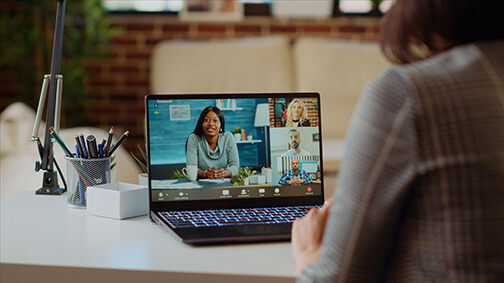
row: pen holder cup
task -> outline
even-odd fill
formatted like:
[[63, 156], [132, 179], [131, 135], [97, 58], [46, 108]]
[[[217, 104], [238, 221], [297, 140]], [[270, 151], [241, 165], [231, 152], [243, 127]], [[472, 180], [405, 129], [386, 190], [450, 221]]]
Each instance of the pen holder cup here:
[[113, 156], [101, 158], [90, 159], [66, 157], [67, 161], [67, 205], [72, 208], [77, 208], [86, 209], [87, 194], [87, 187], [105, 184], [111, 182], [111, 163]]

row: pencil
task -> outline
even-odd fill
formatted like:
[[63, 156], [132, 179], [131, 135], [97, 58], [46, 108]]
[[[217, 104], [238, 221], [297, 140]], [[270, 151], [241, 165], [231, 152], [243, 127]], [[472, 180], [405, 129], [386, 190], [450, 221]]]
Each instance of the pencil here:
[[83, 153], [82, 158], [86, 158], [87, 160], [88, 156], [88, 153], [86, 147], [86, 143], [84, 139], [84, 135], [81, 133], [79, 136], [81, 142], [82, 150], [83, 148]]
[[[79, 175], [79, 179], [78, 183], [80, 203], [81, 205], [85, 205], [85, 185], [83, 180], [78, 171], [79, 169], [76, 167], [75, 166], [76, 171]], [[79, 158], [81, 157], [82, 149], [81, 147], [79, 150], [80, 141], [78, 135], [76, 135], [77, 145], [75, 145], [76, 151], [76, 157]], [[75, 204], [76, 200], [75, 199], [77, 195], [77, 192], [74, 192], [72, 199], [72, 200]], [[70, 161], [68, 162], [72, 162], [74, 161]]]
[[113, 126], [112, 126], [109, 131], [108, 139], [107, 140], [104, 150], [105, 156], [109, 156], [109, 152], [111, 147], [112, 139], [114, 133]]
[[80, 139], [78, 135], [75, 135], [76, 147], [76, 151], [78, 159], [79, 158], [83, 157], [83, 149], [81, 144]]
[[76, 157], [79, 158], [80, 158], [81, 155], [80, 154], [79, 150], [78, 145], [75, 145], [76, 153]]
[[73, 157], [73, 155], [66, 145], [65, 145], [63, 141], [59, 135], [54, 129], [55, 128], [51, 127], [48, 129], [50, 130], [50, 134], [56, 141], [61, 147], [62, 149], [68, 157]]
[[108, 154], [108, 156], [111, 156], [113, 153], [120, 145], [129, 134], [129, 131], [126, 131], [114, 145], [110, 150]]

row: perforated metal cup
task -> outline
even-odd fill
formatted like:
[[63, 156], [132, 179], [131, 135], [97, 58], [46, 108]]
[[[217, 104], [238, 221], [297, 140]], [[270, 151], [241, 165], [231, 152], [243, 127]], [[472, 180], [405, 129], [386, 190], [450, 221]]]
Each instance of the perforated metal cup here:
[[109, 183], [111, 180], [111, 166], [112, 156], [109, 157], [90, 159], [66, 157], [67, 161], [67, 206], [74, 208], [79, 208], [86, 209], [87, 191], [87, 187]]

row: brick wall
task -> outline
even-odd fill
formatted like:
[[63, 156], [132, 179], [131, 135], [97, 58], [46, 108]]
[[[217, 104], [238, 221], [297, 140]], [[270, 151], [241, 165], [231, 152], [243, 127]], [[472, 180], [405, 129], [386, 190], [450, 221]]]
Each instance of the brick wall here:
[[[123, 32], [118, 36], [112, 39], [108, 57], [104, 60], [89, 63], [89, 70], [93, 77], [88, 86], [88, 93], [91, 102], [84, 113], [77, 115], [85, 115], [88, 121], [87, 125], [100, 127], [107, 130], [114, 124], [117, 133], [129, 130], [131, 135], [123, 144], [127, 149], [137, 152], [136, 145], [144, 143], [144, 111], [143, 98], [149, 91], [149, 59], [154, 45], [163, 40], [178, 39], [211, 39], [271, 35], [279, 34], [286, 35], [293, 39], [299, 36], [305, 35], [369, 41], [377, 40], [379, 29], [379, 19], [368, 17], [343, 17], [326, 20], [297, 20], [275, 19], [267, 17], [248, 17], [238, 23], [188, 23], [180, 22], [175, 16], [155, 15], [113, 15], [113, 23], [122, 28]], [[15, 98], [3, 96], [0, 102], [0, 107], [2, 111]], [[10, 89], [10, 93], [15, 93], [15, 84], [1, 84]]]

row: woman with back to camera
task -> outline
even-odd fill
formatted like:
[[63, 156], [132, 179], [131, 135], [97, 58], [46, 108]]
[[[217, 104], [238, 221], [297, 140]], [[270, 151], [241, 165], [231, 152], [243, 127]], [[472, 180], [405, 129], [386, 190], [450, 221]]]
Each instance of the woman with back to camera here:
[[287, 119], [283, 123], [283, 127], [310, 127], [310, 122], [308, 118], [307, 110], [306, 106], [302, 100], [298, 99], [294, 99], [288, 104], [287, 115]]
[[344, 157], [332, 203], [320, 210], [313, 210], [293, 225], [292, 244], [301, 282], [504, 282], [504, 6], [503, 1], [485, 0], [429, 0], [417, 1], [397, 0], [385, 17], [381, 29], [380, 43], [385, 56], [401, 64], [385, 72], [365, 89], [356, 109], [348, 131]]
[[194, 131], [188, 138], [186, 148], [186, 166], [195, 165], [198, 169], [198, 179], [209, 178], [209, 179], [228, 178], [237, 173], [239, 166], [239, 159], [238, 152], [235, 140], [232, 134], [224, 131], [225, 121], [224, 116], [219, 108], [212, 106], [207, 106], [201, 113]]

